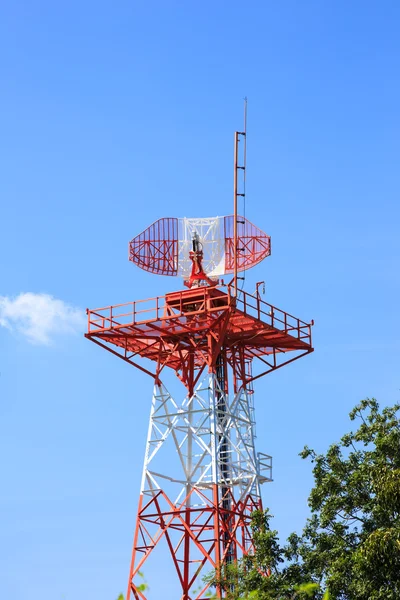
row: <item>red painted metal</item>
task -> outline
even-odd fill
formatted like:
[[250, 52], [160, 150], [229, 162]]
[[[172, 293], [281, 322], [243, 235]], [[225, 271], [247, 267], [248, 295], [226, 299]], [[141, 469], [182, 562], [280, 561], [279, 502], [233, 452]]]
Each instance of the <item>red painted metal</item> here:
[[[85, 336], [148, 374], [158, 383], [165, 366], [173, 370], [185, 385], [191, 397], [204, 369], [215, 374], [217, 361], [222, 361], [224, 370], [232, 368], [234, 389], [245, 388], [251, 392], [251, 385], [254, 380], [313, 351], [311, 337], [311, 325], [263, 301], [260, 297], [239, 291], [236, 298], [229, 288], [203, 286], [171, 293], [160, 297], [92, 310], [88, 310], [88, 331]], [[152, 497], [140, 497], [127, 597], [143, 600], [147, 597], [136, 578], [144, 564], [161, 540], [166, 542], [182, 591], [181, 600], [205, 600], [208, 586], [204, 584], [194, 593], [201, 580], [203, 567], [218, 568], [228, 560], [234, 560], [253, 551], [253, 543], [250, 528], [251, 513], [261, 506], [259, 498], [250, 496], [241, 504], [237, 502], [231, 488], [214, 486], [211, 494], [193, 487], [187, 496], [177, 504], [162, 490]], [[189, 506], [188, 498], [195, 493], [204, 497], [205, 507]], [[150, 366], [145, 368], [137, 362], [139, 358], [147, 359]], [[255, 375], [251, 367], [256, 361], [261, 368]], [[217, 589], [217, 598], [225, 598], [223, 589]], [[243, 243], [252, 243], [246, 241], [249, 236], [243, 235]]]
[[143, 269], [161, 275], [177, 275], [178, 237], [178, 218], [162, 218], [155, 222], [131, 241], [129, 245], [129, 259]]
[[[129, 259], [143, 269], [161, 275], [175, 276], [179, 274], [179, 247], [180, 243], [179, 236], [182, 236], [183, 220], [175, 218], [163, 218], [156, 221], [129, 243]], [[234, 273], [235, 259], [235, 245], [234, 240], [235, 222], [237, 222], [237, 270], [242, 271], [255, 265], [271, 254], [271, 238], [241, 215], [236, 218], [232, 215], [221, 218], [220, 235], [224, 245], [225, 253], [224, 273]], [[204, 273], [203, 278], [206, 282], [208, 273]]]
[[[256, 265], [271, 254], [271, 238], [249, 221], [238, 215], [237, 226], [237, 265], [238, 271], [242, 271]], [[225, 240], [225, 273], [234, 273], [235, 255], [234, 232], [234, 216], [227, 216], [224, 218]]]
[[183, 283], [189, 288], [196, 287], [200, 287], [203, 285], [207, 284], [210, 286], [215, 286], [217, 282], [210, 279], [205, 272], [202, 264], [203, 260], [203, 253], [202, 249], [198, 249], [190, 251], [189, 256], [192, 263], [192, 267], [190, 276], [188, 280]]
[[[202, 582], [202, 568], [206, 565], [215, 570], [225, 562], [228, 551], [236, 557], [248, 555], [255, 551], [250, 528], [251, 516], [254, 510], [262, 508], [259, 499], [248, 495], [243, 502], [237, 502], [229, 488], [224, 499], [220, 497], [218, 486], [214, 486], [211, 498], [198, 490], [193, 490], [177, 505], [161, 490], [147, 502], [143, 496], [140, 497], [127, 595], [142, 600], [146, 598], [137, 581], [137, 577], [152, 552], [162, 540], [166, 540], [169, 548], [173, 564], [182, 588], [182, 600], [205, 600], [209, 585]], [[187, 508], [187, 502], [194, 493], [202, 496], [206, 506], [198, 508], [194, 507]], [[228, 500], [230, 507], [226, 510], [222, 506], [222, 500]], [[180, 540], [174, 546], [171, 533]], [[217, 590], [217, 598], [223, 598], [223, 590]], [[221, 540], [226, 540], [224, 546]]]
[[[172, 293], [165, 296], [92, 310], [88, 310], [88, 332], [86, 336], [138, 368], [144, 369], [137, 361], [138, 356], [156, 362], [155, 370], [146, 369], [157, 381], [165, 366], [173, 369], [191, 393], [205, 365], [212, 369], [222, 345], [226, 348], [227, 361], [234, 370], [238, 381], [248, 384], [260, 376], [276, 369], [312, 351], [311, 325], [248, 293], [240, 292], [236, 298], [219, 288], [205, 286]], [[263, 372], [246, 376], [245, 365], [257, 358]], [[188, 364], [193, 360], [193, 368]]]

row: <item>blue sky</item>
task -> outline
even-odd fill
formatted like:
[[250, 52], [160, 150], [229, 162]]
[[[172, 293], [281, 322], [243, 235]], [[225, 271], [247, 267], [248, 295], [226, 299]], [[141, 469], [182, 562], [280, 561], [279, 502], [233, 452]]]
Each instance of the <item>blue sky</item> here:
[[[305, 443], [321, 452], [349, 428], [347, 413], [364, 396], [375, 396], [383, 405], [399, 401], [399, 174], [400, 116], [398, 3], [361, 1], [203, 2], [12, 2], [5, 0], [0, 7], [0, 188], [1, 214], [0, 259], [0, 454], [2, 458], [0, 505], [0, 597], [9, 599], [54, 600], [111, 600], [126, 588], [151, 394], [151, 380], [83, 338], [85, 308], [108, 305], [162, 294], [179, 286], [181, 282], [144, 273], [127, 261], [127, 242], [161, 216], [211, 216], [232, 213], [232, 132], [242, 125], [242, 96], [249, 97], [247, 216], [272, 237], [273, 255], [247, 275], [246, 289], [253, 292], [255, 281], [266, 279], [266, 300], [306, 320], [314, 318], [314, 354], [256, 382], [258, 449], [274, 456], [274, 482], [264, 489], [264, 504], [270, 507], [282, 537], [302, 527], [308, 513], [307, 498], [312, 482], [310, 466], [297, 456]], [[175, 600], [172, 571], [162, 562], [146, 573], [155, 599]], [[5, 317], [4, 306], [22, 293], [47, 294], [62, 302], [51, 316], [47, 305], [32, 301]], [[40, 344], [19, 330], [29, 315], [43, 335]]]

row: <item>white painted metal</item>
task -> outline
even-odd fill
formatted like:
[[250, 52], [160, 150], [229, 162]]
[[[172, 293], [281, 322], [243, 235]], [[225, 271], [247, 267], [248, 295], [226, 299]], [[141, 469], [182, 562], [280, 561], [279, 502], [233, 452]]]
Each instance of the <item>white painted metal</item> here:
[[[182, 503], [194, 487], [195, 491], [186, 505], [201, 506], [206, 502], [201, 494], [207, 495], [213, 484], [231, 488], [238, 500], [243, 499], [250, 493], [255, 497], [260, 496], [260, 484], [272, 480], [272, 459], [267, 455], [256, 455], [254, 441], [254, 416], [253, 395], [242, 389], [230, 397], [225, 396], [226, 410], [222, 413], [218, 410], [217, 397], [224, 393], [220, 388], [217, 377], [213, 374], [208, 376], [200, 383], [191, 399], [187, 395], [181, 404], [175, 401], [163, 385], [156, 385], [154, 389], [142, 479], [142, 493], [151, 497], [161, 489], [172, 498], [176, 498], [175, 504]], [[224, 471], [230, 475], [224, 479], [221, 469], [221, 460], [220, 451], [223, 438], [227, 443], [228, 468]], [[202, 492], [196, 495], [196, 489]]]
[[190, 275], [192, 267], [192, 262], [189, 254], [192, 249], [192, 242], [193, 236], [196, 232], [203, 251], [203, 259], [202, 264], [204, 269], [208, 276], [213, 277], [218, 277], [224, 274], [225, 270], [225, 246], [224, 217], [213, 217], [209, 218], [186, 218], [178, 219], [178, 275], [186, 278]]

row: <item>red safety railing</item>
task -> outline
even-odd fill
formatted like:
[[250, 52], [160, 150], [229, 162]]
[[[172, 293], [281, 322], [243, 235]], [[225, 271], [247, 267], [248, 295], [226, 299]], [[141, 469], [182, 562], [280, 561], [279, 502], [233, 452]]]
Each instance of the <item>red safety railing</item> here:
[[169, 321], [185, 317], [222, 311], [232, 307], [234, 315], [247, 317], [258, 320], [261, 325], [267, 325], [294, 337], [311, 346], [311, 327], [314, 322], [308, 323], [266, 302], [259, 297], [240, 290], [236, 299], [230, 293], [230, 287], [227, 293], [217, 288], [203, 287], [194, 289], [175, 292], [164, 296], [88, 310], [88, 333], [93, 334], [112, 329], [155, 322]]
[[308, 323], [264, 301], [259, 296], [255, 296], [238, 289], [237, 304], [237, 308], [246, 315], [250, 316], [277, 329], [295, 337], [311, 345], [311, 327], [314, 322]]

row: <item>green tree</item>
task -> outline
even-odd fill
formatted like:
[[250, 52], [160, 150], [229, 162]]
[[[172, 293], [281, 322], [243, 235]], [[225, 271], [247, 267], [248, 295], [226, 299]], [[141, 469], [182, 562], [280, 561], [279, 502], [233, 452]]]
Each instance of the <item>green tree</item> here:
[[313, 471], [315, 484], [308, 499], [312, 513], [302, 537], [292, 536], [291, 542], [292, 552], [291, 559], [302, 562], [304, 570], [312, 575], [315, 579], [326, 583], [334, 599], [341, 600], [398, 600], [400, 596], [400, 436], [399, 405], [381, 410], [375, 399], [365, 399], [350, 412], [350, 419], [359, 423], [358, 429], [343, 436], [340, 443], [331, 445], [326, 454], [318, 454], [306, 447], [300, 455], [304, 458], [310, 458], [314, 466]]
[[220, 585], [229, 600], [292, 600], [304, 598], [328, 598], [328, 594], [323, 595], [318, 581], [315, 580], [305, 568], [302, 561], [294, 550], [293, 544], [288, 542], [287, 546], [280, 546], [277, 531], [270, 528], [271, 514], [266, 510], [253, 512], [251, 526], [255, 549], [254, 554], [243, 558], [239, 563], [222, 568], [218, 576], [213, 572], [211, 580], [215, 586]]
[[324, 455], [306, 447], [300, 456], [313, 462], [314, 485], [309, 498], [311, 514], [302, 535], [292, 534], [284, 546], [279, 545], [278, 532], [270, 529], [271, 514], [254, 512], [252, 528], [256, 550], [254, 556], [245, 558], [237, 565], [222, 570], [219, 578], [214, 578], [214, 583], [220, 583], [233, 600], [241, 598], [254, 598], [258, 600], [279, 600], [309, 596], [317, 600], [328, 597], [321, 588], [329, 589], [331, 600], [400, 600], [400, 436], [399, 405], [381, 410], [375, 399], [365, 399], [350, 412], [350, 419], [358, 423], [356, 431], [344, 435], [339, 443], [333, 444]]

